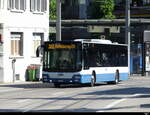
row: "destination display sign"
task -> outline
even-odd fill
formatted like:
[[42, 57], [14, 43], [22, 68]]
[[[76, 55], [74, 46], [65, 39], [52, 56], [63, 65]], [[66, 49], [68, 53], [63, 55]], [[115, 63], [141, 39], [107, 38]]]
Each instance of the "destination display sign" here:
[[76, 44], [48, 44], [48, 47], [46, 48], [51, 49], [69, 49], [77, 47], [74, 45]]

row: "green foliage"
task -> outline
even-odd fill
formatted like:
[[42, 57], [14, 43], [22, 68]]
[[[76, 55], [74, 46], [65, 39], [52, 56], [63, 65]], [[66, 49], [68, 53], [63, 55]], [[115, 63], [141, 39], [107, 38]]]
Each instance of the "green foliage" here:
[[115, 17], [112, 13], [114, 9], [115, 3], [114, 5], [114, 0], [93, 0], [92, 6], [91, 10], [93, 11], [91, 13], [93, 18], [97, 18], [110, 19], [114, 19]]
[[56, 0], [49, 0], [49, 4], [50, 2], [49, 7], [49, 11], [50, 15], [49, 13], [49, 18], [53, 20], [56, 19]]
[[[114, 19], [115, 17], [112, 13], [114, 9], [115, 3], [114, 5], [114, 0], [93, 0], [91, 7], [90, 6], [88, 13], [87, 11], [88, 15], [89, 15], [93, 18], [99, 19], [97, 18], [110, 19]], [[55, 20], [56, 18], [56, 0], [49, 0], [49, 13], [50, 11], [49, 17], [51, 20]]]
[[106, 19], [110, 19], [115, 18], [113, 14], [112, 13], [114, 9], [114, 7], [115, 5], [113, 0], [104, 0], [100, 6], [100, 11], [101, 9], [104, 15], [102, 18]]

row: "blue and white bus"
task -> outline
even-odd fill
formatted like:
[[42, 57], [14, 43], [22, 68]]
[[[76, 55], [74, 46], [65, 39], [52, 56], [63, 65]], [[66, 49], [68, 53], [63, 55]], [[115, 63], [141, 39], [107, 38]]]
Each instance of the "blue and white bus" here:
[[43, 52], [43, 65], [42, 79], [43, 83], [54, 83], [55, 87], [59, 87], [62, 84], [89, 84], [92, 86], [97, 83], [100, 82], [104, 82], [116, 84], [121, 81], [123, 80], [127, 80], [128, 78], [128, 72], [127, 45], [125, 44], [112, 43], [112, 42], [108, 40], [92, 39], [77, 39], [79, 40], [69, 41], [49, 41], [45, 42], [42, 46]]

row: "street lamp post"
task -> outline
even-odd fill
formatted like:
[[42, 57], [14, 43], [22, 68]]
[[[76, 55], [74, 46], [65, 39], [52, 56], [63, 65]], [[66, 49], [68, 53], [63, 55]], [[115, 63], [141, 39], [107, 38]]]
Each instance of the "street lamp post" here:
[[130, 0], [126, 0], [126, 4], [125, 13], [126, 14], [125, 17], [125, 39], [128, 40], [128, 65], [129, 77], [130, 75]]
[[57, 11], [57, 15], [56, 28], [56, 41], [61, 41], [61, 0], [56, 0], [57, 9], [56, 13]]

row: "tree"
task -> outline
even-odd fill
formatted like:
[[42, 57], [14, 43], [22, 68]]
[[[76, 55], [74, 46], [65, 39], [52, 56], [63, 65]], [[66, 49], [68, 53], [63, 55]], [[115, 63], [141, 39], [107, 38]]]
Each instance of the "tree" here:
[[102, 18], [107, 19], [111, 19], [115, 18], [115, 17], [112, 13], [114, 9], [115, 3], [114, 5], [114, 0], [104, 0], [100, 6], [100, 10], [102, 10], [103, 14], [104, 14]]
[[49, 13], [49, 18], [53, 20], [56, 19], [56, 0], [49, 0], [49, 4], [50, 2], [49, 7], [49, 11], [50, 15]]
[[114, 0], [93, 0], [92, 6], [91, 11], [92, 9], [91, 16], [94, 18], [99, 18], [108, 19], [112, 19], [116, 17], [112, 14], [112, 13], [114, 9], [115, 3], [114, 5]]

